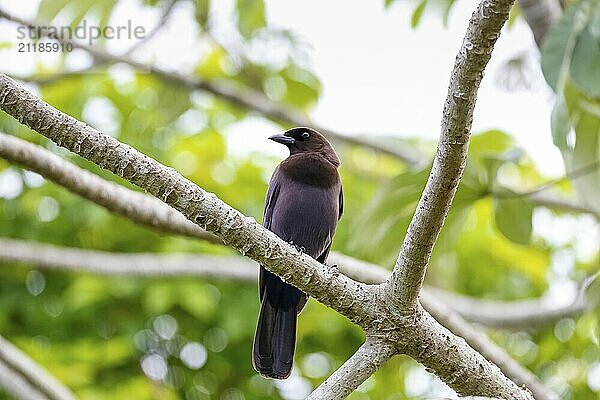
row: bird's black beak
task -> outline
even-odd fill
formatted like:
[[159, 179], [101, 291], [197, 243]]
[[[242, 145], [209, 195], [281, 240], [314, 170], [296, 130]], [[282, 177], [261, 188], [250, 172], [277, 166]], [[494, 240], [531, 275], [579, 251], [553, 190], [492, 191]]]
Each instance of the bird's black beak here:
[[283, 144], [287, 146], [292, 145], [295, 143], [295, 139], [291, 137], [283, 135], [284, 134], [277, 134], [279, 135], [274, 135], [269, 137], [268, 139], [275, 141], [275, 142]]

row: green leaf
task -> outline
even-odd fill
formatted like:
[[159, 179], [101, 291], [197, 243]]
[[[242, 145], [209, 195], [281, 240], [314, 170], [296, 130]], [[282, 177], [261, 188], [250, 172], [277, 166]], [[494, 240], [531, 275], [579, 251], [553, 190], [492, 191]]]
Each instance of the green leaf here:
[[195, 18], [198, 23], [203, 29], [207, 28], [210, 5], [209, 0], [195, 0]]
[[570, 125], [568, 112], [562, 96], [558, 96], [554, 105], [551, 116], [551, 131], [554, 145], [558, 147], [561, 150], [567, 150], [567, 136], [570, 129]]
[[246, 38], [251, 37], [257, 30], [266, 26], [265, 11], [264, 0], [237, 0], [238, 22], [238, 27], [242, 35]]
[[579, 89], [593, 96], [600, 96], [600, 40], [594, 37], [592, 33], [591, 25], [588, 25], [586, 29], [581, 34], [574, 48], [570, 71], [572, 80]]
[[411, 18], [411, 26], [413, 29], [417, 27], [424, 11], [426, 7], [428, 0], [421, 0], [421, 1], [418, 6], [414, 9]]
[[542, 48], [542, 55], [541, 66], [543, 74], [547, 82], [556, 92], [560, 92], [562, 85], [560, 82], [565, 80], [571, 63], [572, 54], [579, 36], [586, 26], [588, 17], [586, 14], [590, 4], [586, 1], [582, 1], [571, 6], [567, 9], [559, 22], [548, 34], [544, 41]]
[[[575, 148], [571, 151], [563, 152], [568, 175], [579, 170], [579, 175], [571, 181], [583, 203], [600, 212], [600, 201], [598, 201], [600, 189], [600, 99], [587, 96], [572, 84], [567, 84], [565, 88], [565, 98], [570, 117], [573, 122], [576, 135]], [[583, 169], [588, 169], [584, 174], [580, 173]]]
[[527, 245], [531, 242], [532, 226], [532, 216], [534, 207], [528, 200], [511, 192], [506, 192], [506, 197], [499, 197], [495, 199], [495, 219], [496, 225], [500, 232], [508, 239], [519, 244]]
[[[353, 232], [361, 232], [361, 235], [353, 235], [349, 245], [351, 249], [367, 260], [381, 263], [385, 265], [390, 265], [397, 255], [402, 239], [405, 235], [428, 177], [431, 165], [419, 170], [405, 172], [393, 178], [379, 190], [363, 213], [353, 223]], [[478, 181], [471, 180], [471, 176], [465, 176], [461, 182], [449, 214], [446, 220], [436, 247], [437, 251], [450, 249], [457, 239], [465, 221], [465, 210], [475, 201], [480, 198], [483, 191]], [[364, 237], [372, 238], [365, 242]]]

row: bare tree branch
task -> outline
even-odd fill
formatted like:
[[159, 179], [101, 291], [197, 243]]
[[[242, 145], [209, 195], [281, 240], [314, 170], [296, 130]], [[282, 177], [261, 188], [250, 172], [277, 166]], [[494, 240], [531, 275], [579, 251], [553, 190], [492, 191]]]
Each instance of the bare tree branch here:
[[432, 250], [452, 202], [465, 166], [470, 133], [477, 93], [485, 67], [491, 56], [493, 48], [513, 4], [513, 0], [483, 0], [472, 15], [464, 40], [455, 61], [451, 77], [442, 120], [442, 129], [437, 151], [429, 178], [408, 230], [392, 275], [386, 286], [386, 297], [403, 312], [408, 311], [415, 307]]
[[[186, 76], [154, 66], [149, 66], [134, 60], [126, 56], [117, 56], [90, 46], [84, 45], [68, 39], [54, 36], [50, 37], [62, 43], [71, 43], [73, 47], [86, 51], [97, 60], [108, 63], [125, 63], [141, 71], [147, 71], [165, 80], [185, 87], [191, 90], [202, 90], [213, 94], [235, 105], [258, 112], [268, 118], [278, 121], [283, 121], [287, 124], [298, 126], [310, 126], [318, 130], [333, 140], [353, 145], [363, 146], [397, 158], [409, 164], [416, 164], [422, 161], [415, 150], [407, 151], [398, 147], [370, 138], [363, 138], [356, 136], [351, 136], [323, 127], [319, 127], [303, 114], [272, 101], [260, 91], [238, 85], [234, 86], [224, 81], [213, 81], [203, 80], [190, 76]], [[38, 24], [32, 21], [27, 21], [11, 14], [5, 10], [0, 9], [0, 17], [27, 26], [37, 26]]]
[[585, 312], [589, 306], [585, 299], [583, 290], [570, 304], [559, 306], [553, 305], [549, 298], [542, 298], [519, 300], [507, 302], [478, 299], [476, 304], [472, 298], [429, 287], [423, 292], [432, 295], [426, 299], [439, 299], [467, 320], [475, 322], [490, 327], [508, 329], [536, 328], [559, 320], [568, 317], [575, 317]]
[[29, 384], [27, 380], [21, 375], [16, 372], [0, 360], [0, 388], [5, 389], [2, 391], [18, 400], [49, 400], [47, 396], [46, 396], [37, 389]]
[[529, 200], [530, 200], [537, 205], [544, 206], [555, 209], [561, 209], [566, 211], [586, 213], [600, 219], [600, 214], [599, 212], [584, 205], [575, 199], [565, 198], [567, 197], [561, 197], [544, 192], [537, 192], [527, 196]]
[[167, 206], [159, 200], [143, 193], [130, 190], [119, 185], [105, 180], [57, 156], [41, 147], [15, 137], [0, 132], [0, 157], [25, 167], [45, 177], [75, 193], [102, 206], [108, 210], [130, 219], [135, 222], [146, 225], [163, 232], [181, 234], [205, 240], [214, 243], [222, 243], [217, 237], [203, 230], [187, 219], [179, 211]]
[[283, 241], [274, 234], [230, 207], [215, 196], [206, 192], [178, 174], [132, 148], [55, 109], [21, 87], [5, 75], [0, 73], [0, 108], [21, 122], [59, 144], [141, 187], [178, 210], [189, 219], [220, 237], [226, 244], [258, 262], [269, 270], [321, 302], [333, 308], [363, 328], [368, 335], [378, 333], [435, 372], [459, 393], [465, 395], [489, 395], [512, 399], [531, 399], [530, 393], [519, 388], [494, 365], [438, 323], [419, 306], [411, 316], [398, 315], [382, 297], [379, 287], [370, 286], [351, 280], [336, 269], [326, 267]]
[[306, 400], [319, 400], [323, 399], [334, 400], [340, 400], [345, 398], [357, 388], [376, 371], [380, 368], [382, 364], [396, 354], [397, 350], [391, 343], [372, 337], [367, 337], [365, 343], [339, 368], [308, 396]]
[[12, 239], [0, 238], [0, 262], [24, 262], [48, 269], [78, 272], [82, 271], [107, 275], [142, 276], [190, 276], [232, 279], [251, 282], [256, 282], [258, 277], [258, 270], [255, 263], [245, 258], [234, 256], [220, 256], [180, 254], [130, 253], [116, 253], [92, 250], [87, 250]]
[[[83, 271], [111, 275], [156, 276], [193, 276], [233, 279], [255, 283], [257, 278], [257, 267], [255, 263], [242, 257], [177, 254], [173, 255], [124, 253], [125, 254], [62, 247], [20, 240], [0, 239], [0, 262], [24, 262], [31, 263], [39, 267], [70, 271]], [[422, 304], [435, 318], [456, 335], [463, 337], [469, 345], [500, 367], [503, 372], [515, 382], [529, 387], [537, 400], [555, 399], [554, 394], [544, 387], [538, 379], [514, 360], [503, 350], [488, 340], [486, 336], [470, 325], [445, 304], [453, 304], [446, 300], [454, 295], [438, 289], [424, 288], [421, 297]], [[374, 283], [384, 281], [390, 272], [380, 267], [366, 263], [338, 254], [333, 254], [332, 259], [339, 263], [340, 270], [352, 278], [360, 280], [364, 278]], [[352, 370], [362, 355], [355, 355], [354, 359], [345, 365], [345, 374]], [[332, 376], [321, 390], [333, 390], [330, 384], [335, 385], [337, 381]], [[391, 356], [388, 352], [378, 353], [371, 349], [369, 359], [376, 357]], [[515, 310], [505, 309], [501, 318], [508, 320]], [[469, 298], [470, 306], [476, 308], [478, 303]], [[430, 292], [438, 293], [441, 301], [434, 297]], [[360, 377], [356, 377], [356, 387], [361, 383]], [[384, 349], [390, 344], [382, 343]], [[351, 365], [352, 369], [346, 368]]]
[[76, 398], [70, 390], [58, 381], [43, 368], [27, 355], [0, 335], [0, 385], [17, 398], [23, 400], [33, 400], [37, 399], [52, 400], [75, 400]]
[[558, 400], [558, 396], [543, 385], [539, 379], [507, 354], [504, 350], [488, 339], [486, 335], [465, 321], [460, 315], [455, 312], [443, 301], [441, 301], [432, 296], [421, 296], [421, 302], [440, 323], [447, 327], [455, 334], [465, 339], [470, 346], [476, 349], [486, 358], [493, 361], [502, 371], [506, 376], [519, 385], [523, 385], [529, 389], [537, 400]]
[[[256, 264], [244, 258], [235, 256], [215, 256], [186, 254], [118, 253], [72, 248], [16, 239], [0, 238], [0, 262], [22, 262], [31, 263], [41, 268], [112, 275], [152, 276], [189, 276], [221, 278], [255, 282], [257, 275]], [[429, 286], [424, 286], [420, 295], [423, 307], [445, 326], [457, 335], [462, 336], [461, 331], [446, 321], [447, 311], [440, 313], [439, 308], [432, 305], [441, 302], [465, 319], [485, 326], [508, 329], [536, 328], [566, 317], [574, 317], [584, 312], [588, 306], [582, 293], [572, 304], [559, 307], [550, 305], [544, 298], [512, 301], [491, 301], [460, 295]], [[332, 251], [328, 260], [337, 266], [340, 272], [357, 281], [369, 284], [377, 284], [385, 281], [390, 274], [387, 269]], [[479, 351], [478, 346], [472, 346]]]
[[6, 75], [0, 73], [0, 107], [21, 122], [57, 143], [142, 188], [179, 211], [202, 228], [215, 234], [226, 244], [258, 262], [266, 268], [325, 304], [337, 310], [361, 325], [370, 323], [376, 314], [370, 301], [375, 294], [368, 286], [354, 281], [326, 267], [281, 239], [276, 235], [221, 201], [216, 195], [205, 191], [180, 175], [174, 170], [164, 166], [155, 160], [71, 117], [52, 107], [21, 87]]

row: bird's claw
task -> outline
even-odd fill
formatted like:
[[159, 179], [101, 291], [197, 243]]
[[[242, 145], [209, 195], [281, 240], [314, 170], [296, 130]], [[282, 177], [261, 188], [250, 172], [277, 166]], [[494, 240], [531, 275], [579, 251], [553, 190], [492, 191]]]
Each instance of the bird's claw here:
[[292, 241], [290, 241], [289, 244], [293, 246], [298, 252], [302, 253], [306, 253], [306, 249], [302, 246], [296, 244]]
[[339, 274], [339, 269], [337, 264], [333, 264], [329, 266], [329, 270], [334, 277], [337, 277]]

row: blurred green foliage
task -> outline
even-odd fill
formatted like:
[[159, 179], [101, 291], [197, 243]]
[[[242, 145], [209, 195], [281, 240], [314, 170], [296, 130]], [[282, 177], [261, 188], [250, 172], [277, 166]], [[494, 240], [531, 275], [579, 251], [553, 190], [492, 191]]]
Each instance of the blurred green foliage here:
[[[256, 286], [237, 282], [186, 278], [172, 279], [144, 279], [42, 271], [29, 264], [5, 263], [0, 270], [0, 333], [20, 347], [84, 399], [300, 399], [342, 363], [363, 342], [362, 332], [343, 317], [312, 300], [300, 317], [295, 373], [290, 380], [282, 384], [258, 377], [251, 367], [250, 352], [258, 306]], [[429, 266], [428, 284], [475, 297], [506, 300], [539, 296], [552, 291], [559, 281], [580, 282], [598, 265], [598, 253], [586, 258], [577, 254], [577, 232], [560, 240], [555, 237], [561, 226], [583, 224], [587, 219], [536, 207], [516, 192], [533, 188], [545, 181], [505, 132], [491, 131], [477, 134], [472, 139], [467, 168]], [[42, 98], [63, 111], [109, 131], [120, 140], [170, 166], [246, 214], [260, 219], [268, 177], [278, 160], [259, 152], [234, 155], [227, 129], [246, 118], [248, 112], [209, 95], [199, 95], [145, 73], [132, 73], [130, 79], [117, 78], [109, 68], [98, 73], [73, 76], [41, 87]], [[228, 249], [190, 239], [161, 234], [132, 223], [0, 159], [0, 177], [15, 181], [13, 194], [0, 198], [0, 236], [62, 245], [119, 252], [227, 254]], [[343, 164], [341, 172], [345, 190], [345, 214], [336, 234], [334, 249], [391, 269], [431, 167], [410, 169], [395, 160], [363, 148], [338, 145]], [[586, 0], [571, 9], [548, 39], [541, 65], [559, 98], [553, 124], [555, 142], [565, 153], [565, 161], [573, 168], [598, 157], [597, 76], [576, 65], [600, 64], [600, 59], [585, 58], [598, 34], [597, 2]], [[253, 60], [243, 52], [235, 54], [215, 41], [194, 70], [198, 76], [264, 91], [270, 98], [306, 113], [318, 101], [321, 85], [314, 73], [306, 68], [295, 34], [268, 26], [263, 0], [237, 0], [236, 19], [241, 40], [247, 45], [274, 37], [286, 41], [293, 50], [283, 65]], [[491, 331], [492, 338], [566, 399], [600, 399], [598, 388], [589, 382], [591, 370], [600, 368], [598, 314], [593, 312], [533, 331]], [[351, 395], [351, 400], [424, 398], [442, 388], [434, 378], [407, 357], [395, 357]], [[69, 2], [62, 0], [42, 0], [39, 11], [40, 19], [51, 20], [65, 7], [72, 7], [73, 25], [92, 10], [109, 19], [114, 2]], [[134, 189], [130, 184], [60, 149], [1, 113], [0, 129], [41, 145], [98, 174]], [[195, 0], [195, 17], [201, 29], [210, 30], [210, 1]], [[590, 186], [574, 184], [576, 190], [587, 199], [600, 192], [593, 181]], [[574, 17], [579, 7], [596, 10], [583, 27]], [[416, 27], [428, 1], [419, 2], [411, 22]], [[578, 144], [569, 147], [567, 138], [570, 125], [575, 129]], [[581, 38], [582, 44], [568, 47], [563, 37]], [[109, 115], [109, 122], [95, 119], [98, 109]], [[563, 77], [566, 57], [571, 63], [570, 75]], [[433, 148], [433, 144], [414, 141], [412, 145]], [[574, 189], [567, 183], [558, 187], [568, 193]], [[165, 6], [161, 1], [148, 1], [148, 6]], [[404, 145], [400, 140], [388, 138], [390, 145]]]

